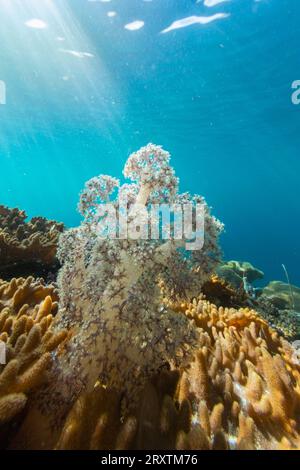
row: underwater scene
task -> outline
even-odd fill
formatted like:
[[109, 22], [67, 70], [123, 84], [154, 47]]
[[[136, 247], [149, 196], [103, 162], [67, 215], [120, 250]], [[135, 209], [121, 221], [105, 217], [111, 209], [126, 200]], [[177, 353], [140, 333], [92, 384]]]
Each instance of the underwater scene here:
[[0, 0], [0, 450], [160, 451], [259, 450], [300, 450], [300, 25], [300, 0]]

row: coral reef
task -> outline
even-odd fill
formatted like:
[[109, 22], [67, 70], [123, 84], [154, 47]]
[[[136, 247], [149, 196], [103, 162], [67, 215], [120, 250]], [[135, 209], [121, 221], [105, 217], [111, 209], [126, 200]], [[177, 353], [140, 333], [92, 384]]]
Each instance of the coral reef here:
[[207, 299], [219, 306], [236, 307], [249, 306], [255, 309], [268, 323], [288, 340], [300, 339], [300, 289], [294, 286], [277, 281], [270, 282], [265, 288], [254, 288], [251, 283], [263, 278], [263, 272], [254, 267], [249, 263], [245, 262], [229, 261], [216, 268], [217, 275], [211, 278], [203, 287], [202, 292], [206, 295]]
[[[208, 438], [203, 448], [256, 449], [296, 449], [300, 447], [300, 365], [292, 347], [263, 321], [254, 310], [246, 309], [239, 310], [218, 308], [201, 298], [192, 304], [178, 306], [191, 318], [201, 330], [200, 337], [200, 348], [189, 371], [184, 372], [181, 380], [179, 396], [190, 400], [192, 411], [192, 423], [190, 433], [199, 433], [199, 425]], [[187, 435], [182, 439], [183, 447], [194, 448]]]
[[[30, 437], [34, 446], [52, 446], [55, 435], [59, 430], [69, 409], [83, 391], [91, 392], [98, 378], [105, 386], [122, 390], [129, 403], [146, 380], [169, 361], [175, 366], [188, 362], [197, 338], [192, 324], [182, 315], [176, 314], [162, 305], [159, 284], [163, 280], [168, 291], [173, 298], [184, 295], [188, 290], [199, 289], [212, 273], [220, 258], [218, 239], [223, 225], [210, 215], [210, 210], [202, 197], [178, 193], [178, 181], [169, 163], [170, 155], [160, 147], [150, 144], [129, 157], [124, 169], [124, 176], [133, 182], [120, 186], [118, 180], [109, 176], [100, 176], [88, 181], [80, 199], [79, 208], [84, 217], [81, 226], [63, 233], [59, 242], [58, 256], [63, 265], [58, 277], [60, 308], [55, 323], [58, 329], [67, 328], [72, 335], [64, 352], [56, 361], [51, 371], [51, 384], [39, 393], [35, 405], [36, 425], [31, 427]], [[143, 235], [148, 211], [152, 204], [173, 203], [180, 207], [188, 204], [191, 209], [192, 226], [197, 225], [197, 205], [201, 205], [205, 228], [205, 239], [201, 250], [185, 251], [186, 239], [148, 239]], [[113, 232], [115, 225], [112, 215], [117, 211], [121, 216], [125, 207], [128, 215], [127, 230], [132, 231], [130, 236], [115, 238]], [[113, 192], [117, 192], [117, 199], [112, 198]], [[32, 428], [40, 444], [34, 439]], [[119, 223], [117, 229], [120, 233], [121, 227]]]
[[45, 381], [45, 372], [51, 362], [51, 353], [66, 337], [66, 331], [55, 333], [52, 328], [53, 318], [57, 311], [57, 297], [53, 287], [44, 285], [41, 281], [30, 278], [13, 279], [9, 282], [0, 281], [0, 340], [5, 347], [5, 363], [0, 366], [0, 442], [9, 436], [10, 429], [27, 404], [29, 395], [40, 385]]
[[254, 302], [256, 308], [260, 313], [269, 323], [273, 327], [284, 335], [288, 340], [296, 340], [300, 339], [300, 290], [298, 287], [278, 281], [272, 281], [264, 288], [263, 288], [261, 293]]
[[[197, 329], [198, 343], [194, 356], [184, 368], [177, 368], [171, 363], [147, 382], [143, 389], [132, 389], [133, 405], [128, 412], [124, 412], [122, 391], [102, 384], [98, 381], [91, 392], [83, 392], [75, 403], [53, 444], [56, 449], [264, 449], [291, 449], [300, 447], [300, 366], [299, 357], [287, 342], [274, 331], [268, 325], [255, 311], [248, 308], [239, 309], [216, 307], [201, 296], [191, 302], [164, 297], [167, 293], [161, 281], [163, 300], [166, 308], [188, 318]], [[9, 346], [11, 359], [0, 375], [0, 411], [0, 440], [11, 438], [20, 424], [16, 418], [23, 420], [22, 412], [28, 400], [28, 393], [45, 379], [43, 375], [50, 359], [47, 352], [64, 340], [66, 333], [54, 337], [50, 327], [57, 309], [57, 298], [55, 290], [29, 278], [0, 283], [0, 336]], [[11, 444], [13, 448], [32, 446], [31, 442], [27, 443], [21, 431]], [[25, 408], [30, 423], [34, 423], [37, 417]], [[15, 374], [12, 364], [20, 363], [19, 369], [22, 373]], [[63, 354], [68, 343], [59, 347], [59, 359]], [[10, 388], [6, 389], [3, 397], [3, 385], [6, 381]], [[39, 327], [41, 334], [36, 336], [35, 324]], [[30, 344], [37, 344], [32, 352]], [[11, 376], [10, 367], [15, 376]]]
[[280, 310], [292, 310], [300, 313], [300, 288], [280, 281], [272, 281], [262, 290], [262, 294], [270, 300], [274, 305], [276, 307]]
[[111, 449], [121, 450], [134, 449], [176, 449], [176, 438], [180, 432], [188, 432], [190, 425], [190, 408], [186, 401], [179, 408], [175, 400], [175, 395], [180, 375], [179, 371], [172, 371], [164, 370], [154, 377], [145, 386], [139, 397], [138, 404], [131, 414], [122, 419], [122, 395], [113, 390], [106, 389], [98, 384], [92, 392], [84, 395], [78, 399], [68, 417], [55, 448], [60, 449], [88, 449], [92, 450]]
[[260, 270], [254, 267], [251, 263], [247, 262], [243, 262], [231, 260], [221, 265], [216, 269], [216, 273], [230, 284], [236, 289], [240, 288], [243, 284], [243, 278], [245, 278], [248, 283], [251, 284], [257, 280], [264, 278], [264, 273]]
[[56, 258], [56, 254], [58, 238], [65, 226], [61, 223], [55, 222], [42, 217], [34, 217], [30, 221], [26, 222], [27, 217], [24, 211], [17, 209], [11, 209], [1, 205], [0, 208], [0, 277], [8, 280], [13, 277], [30, 275], [46, 277], [49, 272], [57, 271], [58, 267], [58, 262]]
[[201, 297], [191, 303], [185, 302], [179, 303], [165, 299], [169, 306], [185, 315], [197, 325], [199, 336], [198, 350], [189, 366], [183, 369], [162, 371], [148, 382], [139, 397], [138, 404], [127, 417], [122, 415], [122, 395], [111, 389], [104, 388], [98, 383], [93, 391], [80, 397], [69, 414], [56, 446], [60, 449], [154, 449], [204, 450], [237, 449], [243, 450], [266, 449], [297, 449], [300, 445], [300, 365], [294, 350], [251, 309], [230, 309], [218, 308]]
[[229, 307], [235, 307], [248, 306], [249, 298], [242, 286], [240, 288], [236, 289], [223, 279], [216, 275], [212, 275], [210, 279], [204, 283], [201, 289], [202, 294], [205, 295], [205, 298], [214, 304], [218, 306]]
[[[31, 262], [53, 268], [57, 256], [61, 264], [57, 288], [33, 277], [0, 281], [0, 346], [5, 346], [5, 361], [0, 367], [0, 446], [30, 449], [248, 449], [300, 449], [300, 354], [277, 331], [294, 340], [300, 330], [295, 321], [298, 290], [286, 284], [272, 282], [259, 297], [250, 284], [264, 275], [250, 264], [231, 261], [218, 268], [221, 256], [218, 241], [223, 226], [211, 213], [203, 197], [178, 193], [178, 181], [170, 164], [170, 155], [158, 146], [150, 144], [130, 156], [123, 173], [132, 182], [121, 185], [117, 179], [104, 175], [89, 179], [80, 197], [79, 209], [84, 219], [79, 227], [63, 232], [63, 225], [40, 218], [25, 222], [25, 212], [0, 206], [0, 264], [6, 273], [14, 269], [32, 269]], [[188, 236], [184, 230], [182, 237], [169, 236], [178, 229], [178, 213], [167, 223], [168, 234], [162, 224], [167, 205], [181, 211], [188, 206], [189, 211], [184, 213], [184, 220], [189, 222]], [[152, 236], [153, 222], [158, 222], [158, 236]], [[152, 209], [159, 205], [165, 209], [159, 214]], [[205, 238], [196, 239], [205, 227]]]
[[299, 313], [291, 310], [280, 309], [275, 306], [269, 298], [264, 295], [260, 295], [253, 303], [256, 309], [263, 318], [267, 321], [269, 325], [281, 334], [290, 341], [296, 340], [300, 340], [300, 317]]

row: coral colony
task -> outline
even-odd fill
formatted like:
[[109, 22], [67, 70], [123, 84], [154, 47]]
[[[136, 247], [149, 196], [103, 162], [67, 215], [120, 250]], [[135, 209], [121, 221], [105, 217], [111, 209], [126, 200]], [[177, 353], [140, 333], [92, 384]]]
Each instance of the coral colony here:
[[[202, 197], [178, 193], [178, 181], [169, 163], [170, 155], [159, 146], [149, 144], [130, 156], [124, 168], [124, 176], [132, 182], [121, 186], [116, 178], [101, 175], [87, 182], [80, 198], [79, 209], [84, 219], [79, 227], [67, 231], [60, 236], [58, 255], [62, 265], [58, 278], [60, 305], [55, 322], [57, 330], [65, 329], [69, 331], [70, 338], [63, 353], [54, 358], [50, 384], [37, 394], [36, 401], [37, 408], [31, 415], [40, 414], [34, 425], [36, 435], [40, 437], [45, 429], [53, 436], [72, 405], [83, 390], [91, 391], [98, 379], [103, 385], [123, 390], [125, 407], [127, 398], [155, 372], [168, 363], [177, 366], [186, 364], [196, 343], [197, 335], [192, 322], [163, 306], [160, 287], [162, 283], [170, 298], [175, 299], [199, 290], [219, 261], [220, 255], [218, 237], [223, 228], [221, 223], [210, 214], [210, 210]], [[138, 237], [139, 228], [144, 233], [146, 211], [151, 204], [166, 204], [187, 205], [196, 208], [189, 215], [197, 214], [196, 205], [201, 203], [204, 220], [205, 235], [201, 250], [185, 250], [185, 240], [159, 238], [155, 240]], [[110, 237], [110, 211], [104, 211], [101, 205], [110, 203], [116, 209], [125, 205], [128, 212], [128, 224], [134, 223], [133, 236], [125, 238]], [[117, 197], [113, 201], [112, 194], [117, 191]], [[191, 225], [197, 230], [195, 219]], [[174, 219], [169, 224], [174, 227]], [[30, 426], [30, 439], [33, 432]], [[113, 217], [113, 232], [115, 222]]]

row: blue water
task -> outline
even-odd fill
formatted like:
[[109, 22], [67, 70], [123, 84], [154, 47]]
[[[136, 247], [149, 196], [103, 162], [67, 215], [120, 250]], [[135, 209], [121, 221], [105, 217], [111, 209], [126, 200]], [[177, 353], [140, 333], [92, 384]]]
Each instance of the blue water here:
[[[286, 265], [292, 282], [300, 285], [300, 211], [299, 207], [300, 143], [300, 105], [293, 105], [291, 83], [300, 78], [300, 0], [229, 0], [210, 7], [204, 4], [204, 0], [114, 0], [108, 1], [68, 0], [0, 0], [0, 79], [6, 83], [6, 105], [0, 105], [0, 203], [25, 209], [29, 216], [42, 215], [62, 221], [71, 226], [80, 222], [76, 209], [78, 194], [86, 180], [100, 172], [120, 176], [125, 161], [129, 153], [150, 141], [162, 145], [172, 153], [172, 162], [181, 180], [181, 189], [203, 194], [218, 217], [226, 224], [226, 231], [221, 240], [226, 258], [248, 260], [264, 270], [267, 279], [285, 279], [281, 263]], [[163, 33], [173, 22], [191, 16], [210, 17], [223, 13], [207, 24], [195, 24]], [[126, 29], [133, 21], [145, 22], [139, 29]]]

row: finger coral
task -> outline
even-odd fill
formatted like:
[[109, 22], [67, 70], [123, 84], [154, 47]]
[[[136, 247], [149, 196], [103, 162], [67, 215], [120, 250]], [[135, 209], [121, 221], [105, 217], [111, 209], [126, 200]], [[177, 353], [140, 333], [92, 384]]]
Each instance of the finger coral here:
[[180, 447], [192, 449], [190, 434], [197, 433], [199, 427], [205, 432], [208, 439], [206, 445], [211, 449], [296, 449], [300, 447], [300, 366], [290, 345], [263, 321], [254, 310], [246, 309], [239, 310], [219, 308], [203, 299], [199, 299], [188, 305], [182, 304], [173, 307], [183, 312], [195, 322], [200, 331], [199, 339], [200, 347], [189, 370], [185, 371], [180, 380], [178, 395], [179, 400], [189, 400], [192, 411], [191, 429], [188, 435], [181, 436]]
[[121, 413], [121, 394], [113, 390], [104, 388], [97, 384], [94, 390], [79, 397], [69, 414], [55, 448], [61, 450], [80, 450], [85, 449], [90, 450], [113, 449], [118, 445], [117, 442], [121, 443], [122, 437], [124, 433], [124, 443], [129, 444], [135, 436], [136, 430], [136, 421], [134, 417], [128, 417], [123, 424], [120, 419]]
[[[54, 429], [59, 430], [69, 409], [83, 391], [91, 392], [97, 380], [103, 385], [122, 391], [127, 398], [132, 397], [143, 383], [166, 363], [170, 362], [176, 366], [187, 362], [196, 343], [196, 331], [186, 317], [173, 312], [162, 305], [159, 284], [163, 280], [173, 299], [196, 286], [198, 288], [210, 276], [220, 257], [218, 238], [223, 226], [210, 213], [209, 208], [202, 197], [178, 193], [178, 181], [169, 162], [171, 156], [160, 147], [150, 144], [130, 156], [124, 168], [124, 176], [133, 182], [120, 186], [118, 180], [109, 176], [102, 175], [87, 182], [80, 198], [79, 207], [84, 219], [80, 227], [64, 232], [60, 238], [58, 253], [62, 266], [58, 279], [60, 306], [55, 322], [58, 329], [67, 328], [71, 335], [68, 346], [52, 368], [51, 385], [40, 394], [35, 407], [40, 411], [39, 425], [35, 429], [42, 446], [51, 446], [55, 436]], [[205, 237], [201, 250], [186, 251], [186, 239], [145, 236], [145, 227], [153, 204], [172, 204], [182, 209], [185, 205], [189, 205], [190, 232], [197, 233], [200, 217], [197, 211], [200, 205], [205, 227]], [[120, 221], [125, 211], [127, 215], [126, 233], [121, 233], [124, 229]], [[48, 436], [43, 435], [39, 428], [49, 428]], [[117, 211], [119, 219], [114, 219]]]
[[30, 221], [26, 222], [27, 217], [25, 212], [18, 209], [11, 209], [4, 206], [0, 205], [0, 277], [12, 278], [11, 273], [15, 276], [19, 273], [26, 274], [32, 274], [35, 272], [39, 274], [47, 273], [49, 269], [57, 264], [56, 255], [58, 237], [64, 228], [63, 224], [52, 221], [42, 217], [34, 217]]
[[32, 278], [22, 279], [11, 279], [10, 282], [0, 281], [0, 340], [5, 352], [5, 359], [0, 367], [0, 437], [3, 426], [12, 421], [25, 407], [30, 393], [45, 380], [45, 372], [51, 362], [51, 353], [66, 338], [66, 331], [55, 333], [52, 329], [53, 318], [57, 311], [57, 298], [53, 287], [47, 287], [40, 282]]

